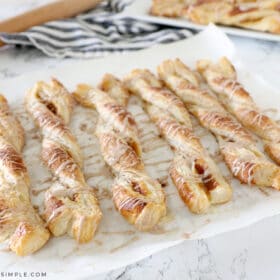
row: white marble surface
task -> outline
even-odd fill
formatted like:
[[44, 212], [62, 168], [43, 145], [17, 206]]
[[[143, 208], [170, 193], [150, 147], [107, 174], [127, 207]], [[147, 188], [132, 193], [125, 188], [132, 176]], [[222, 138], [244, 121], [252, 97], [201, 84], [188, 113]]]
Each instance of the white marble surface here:
[[[280, 243], [278, 242], [280, 231], [280, 215], [263, 221], [247, 228], [217, 236], [206, 240], [192, 241], [187, 241], [182, 244], [156, 254], [137, 263], [93, 278], [95, 279], [118, 280], [162, 279], [166, 280], [173, 279], [209, 280], [222, 279], [248, 279], [252, 280], [271, 279], [279, 279], [280, 269], [278, 258], [280, 250]], [[237, 47], [239, 54], [247, 65], [266, 79], [273, 81], [280, 89], [280, 43], [275, 43], [246, 39], [236, 38], [232, 38]], [[57, 65], [66, 65], [72, 62], [72, 59], [60, 60], [52, 59], [42, 55], [38, 50], [23, 48], [5, 48], [0, 51], [0, 92], [1, 90], [1, 79], [6, 79], [10, 77], [18, 76], [28, 72], [54, 67]]]
[[173, 279], [192, 280], [216, 280], [220, 279], [233, 280], [251, 280], [268, 279], [273, 280], [279, 279], [280, 268], [278, 262], [278, 258], [280, 246], [277, 240], [280, 232], [279, 221], [280, 223], [280, 217], [270, 218], [252, 226], [244, 229], [228, 233], [212, 238], [205, 240], [189, 241], [177, 246], [161, 252], [139, 262], [98, 277], [94, 278], [96, 280], [141, 280], [156, 279], [169, 280]]

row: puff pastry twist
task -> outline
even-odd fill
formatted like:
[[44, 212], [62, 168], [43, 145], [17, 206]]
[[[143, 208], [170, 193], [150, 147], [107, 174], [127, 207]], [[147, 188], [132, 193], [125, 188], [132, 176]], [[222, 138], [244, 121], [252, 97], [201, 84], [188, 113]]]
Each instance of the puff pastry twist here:
[[204, 24], [208, 24], [212, 22], [226, 25], [230, 25], [274, 33], [280, 33], [280, 17], [279, 6], [280, 2], [279, 0], [239, 1], [224, 1], [220, 0], [212, 1], [204, 1], [198, 0], [194, 5], [190, 5], [183, 12], [184, 15], [191, 20], [197, 23]]
[[9, 239], [9, 246], [12, 251], [21, 256], [30, 254], [40, 249], [48, 240], [50, 235], [43, 222], [32, 206], [29, 195], [30, 185], [30, 181], [27, 170], [20, 153], [24, 145], [24, 132], [22, 127], [18, 120], [11, 114], [7, 101], [1, 94], [0, 96], [0, 242]]
[[185, 65], [178, 59], [164, 61], [158, 68], [159, 75], [166, 85], [178, 95], [184, 102], [191, 113], [200, 121], [201, 125], [210, 130], [216, 137], [218, 141], [222, 155], [232, 174], [239, 179], [242, 183], [254, 184], [265, 187], [272, 187], [280, 190], [280, 170], [278, 166], [270, 162], [266, 158], [256, 147], [255, 141], [252, 136], [246, 129], [231, 116], [219, 102], [216, 97], [206, 90], [199, 88], [200, 82], [196, 75]]
[[116, 176], [112, 187], [113, 199], [116, 208], [127, 221], [134, 225], [137, 229], [145, 231], [150, 229], [155, 226], [166, 213], [165, 195], [158, 181], [151, 179], [145, 172], [143, 163], [141, 157], [141, 147], [139, 143], [137, 126], [132, 116], [125, 108], [128, 98], [128, 93], [120, 81], [113, 76], [108, 74], [104, 77], [100, 87], [102, 90], [85, 85], [79, 85], [76, 90], [75, 97], [82, 105], [96, 109], [99, 114], [99, 119], [96, 130], [96, 134], [99, 140], [103, 156], [106, 162], [112, 169]]
[[40, 128], [43, 139], [42, 144], [42, 160], [52, 173], [56, 180], [45, 194], [45, 217], [49, 229], [55, 236], [59, 236], [68, 233], [71, 237], [75, 238], [77, 242], [82, 243], [90, 241], [94, 235], [102, 216], [97, 199], [92, 189], [86, 184], [82, 170], [83, 160], [79, 145], [67, 126], [69, 122], [73, 106], [73, 99], [61, 83], [54, 79], [52, 79], [51, 83], [39, 82], [29, 91], [26, 97], [26, 108], [34, 120], [35, 124]]
[[160, 132], [175, 150], [175, 156], [169, 172], [172, 179], [182, 199], [192, 212], [197, 213], [205, 212], [211, 204], [224, 203], [231, 199], [231, 188], [227, 183], [216, 165], [202, 146], [198, 138], [193, 134], [191, 120], [183, 102], [174, 94], [166, 88], [164, 88], [161, 82], [148, 70], [133, 70], [125, 79], [127, 88], [132, 92], [140, 96], [146, 103], [146, 110], [152, 120], [157, 126]]
[[263, 113], [258, 107], [249, 93], [237, 80], [237, 74], [234, 67], [227, 58], [222, 57], [216, 64], [208, 60], [200, 60], [197, 64], [198, 71], [203, 75], [211, 89], [216, 93], [219, 100], [224, 104], [228, 111], [232, 113], [244, 126], [262, 138], [265, 143], [265, 150], [272, 159], [278, 164], [280, 164], [280, 125]]

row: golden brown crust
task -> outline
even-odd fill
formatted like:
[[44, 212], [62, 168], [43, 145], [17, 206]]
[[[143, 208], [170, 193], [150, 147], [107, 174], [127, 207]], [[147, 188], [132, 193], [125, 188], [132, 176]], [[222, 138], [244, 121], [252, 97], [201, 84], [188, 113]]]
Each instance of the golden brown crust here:
[[183, 11], [186, 6], [185, 0], [153, 0], [152, 3], [151, 9], [150, 10], [150, 14], [157, 16], [170, 17], [179, 17], [181, 16]]
[[247, 128], [263, 139], [266, 143], [266, 150], [270, 157], [279, 164], [280, 160], [279, 149], [276, 148], [278, 143], [280, 143], [280, 125], [263, 113], [260, 110], [248, 92], [237, 80], [237, 75], [234, 67], [227, 58], [222, 57], [216, 64], [206, 60], [202, 60], [198, 62], [197, 67], [198, 69], [206, 80], [211, 89], [216, 93], [219, 99], [232, 114]]
[[229, 168], [232, 172], [234, 176], [238, 178], [242, 183], [246, 183], [250, 185], [255, 184], [259, 186], [264, 187], [270, 186], [276, 189], [280, 190], [280, 176], [279, 167], [267, 160], [260, 152], [256, 150], [252, 147], [243, 147], [235, 143], [222, 143], [220, 147], [226, 163]]
[[131, 170], [120, 172], [114, 183], [112, 190], [113, 194], [113, 200], [115, 205], [118, 210], [130, 223], [134, 224], [136, 228], [142, 231], [151, 230], [166, 213], [165, 196], [161, 188], [161, 185], [157, 181], [150, 178], [143, 172], [136, 171], [132, 169]]
[[76, 90], [74, 93], [76, 100], [84, 106], [95, 108], [104, 122], [113, 128], [117, 132], [121, 133], [122, 137], [135, 148], [138, 155], [141, 155], [141, 149], [138, 138], [138, 130], [134, 119], [130, 113], [126, 110], [124, 106], [120, 105], [117, 101], [105, 92], [100, 90], [96, 88], [91, 88], [90, 86], [81, 84], [83, 85], [78, 85]]
[[197, 1], [197, 3], [188, 7], [184, 12], [185, 16], [195, 23], [203, 24], [216, 23], [241, 27], [279, 34], [280, 32], [279, 7], [279, 0], [265, 1], [249, 1], [245, 2], [227, 1], [215, 0], [217, 1]]
[[170, 115], [166, 113], [151, 103], [145, 104], [145, 108], [149, 115], [151, 119], [157, 126], [161, 135], [166, 138], [170, 145], [175, 149], [183, 153], [195, 156], [200, 156], [203, 152], [203, 148], [198, 138], [193, 134], [192, 130], [187, 127], [182, 125], [174, 118]]
[[279, 15], [270, 15], [258, 20], [255, 20], [242, 22], [237, 26], [243, 27], [249, 29], [272, 33], [276, 34], [280, 34], [280, 20]]
[[[183, 200], [192, 212], [197, 213], [205, 212], [209, 208], [210, 204], [222, 203], [228, 201], [231, 197], [231, 189], [222, 176], [219, 170], [203, 148], [198, 139], [192, 132], [191, 123], [188, 113], [183, 103], [179, 98], [166, 88], [164, 88], [162, 84], [152, 73], [147, 70], [134, 70], [125, 78], [126, 84], [130, 91], [140, 96], [146, 103], [145, 108], [151, 119], [157, 126], [161, 134], [175, 150], [175, 157], [172, 165], [170, 169], [170, 174], [174, 183], [177, 188], [179, 193]], [[195, 80], [195, 76], [189, 78]], [[156, 85], [156, 94], [154, 94], [155, 90]]]
[[49, 238], [49, 233], [46, 229], [41, 219], [32, 206], [29, 195], [30, 182], [26, 167], [21, 156], [20, 152], [23, 147], [24, 139], [23, 129], [19, 122], [11, 113], [6, 99], [0, 95], [0, 127], [1, 132], [0, 137], [0, 221], [0, 242], [9, 239], [9, 243], [10, 249], [20, 256], [29, 255], [43, 247]]
[[48, 138], [44, 138], [42, 144], [42, 151], [41, 155], [44, 163], [51, 171], [55, 176], [59, 177], [61, 181], [66, 182], [72, 186], [82, 186], [86, 184], [81, 168], [71, 155], [68, 150], [59, 143]]
[[192, 168], [182, 154], [178, 153], [174, 158], [173, 162], [170, 167], [169, 173], [172, 180], [177, 189], [179, 194], [181, 198], [184, 202], [189, 208], [191, 212], [198, 214], [205, 213], [209, 208], [211, 204], [210, 199], [207, 194], [207, 191], [201, 179], [195, 168]]
[[8, 142], [12, 144], [19, 153], [22, 149], [24, 145], [24, 131], [21, 125], [17, 119], [11, 113], [6, 99], [4, 96], [0, 95], [0, 135], [5, 138]]
[[144, 70], [138, 69], [134, 69], [125, 79], [125, 83], [127, 88], [132, 92], [139, 95], [147, 102], [153, 103], [156, 106], [163, 110], [165, 110], [171, 115], [176, 118], [179, 123], [183, 124], [189, 128], [191, 128], [191, 122], [187, 111], [183, 103], [177, 96], [173, 94], [168, 90], [163, 88], [161, 82], [157, 78], [152, 75], [150, 71], [145, 69]]
[[[42, 104], [44, 104], [46, 108], [56, 116], [63, 120], [66, 125], [70, 120], [70, 119], [74, 104], [74, 101], [72, 97], [68, 92], [66, 88], [60, 82], [53, 77], [50, 84], [40, 81], [35, 86], [39, 89], [37, 93], [40, 99]], [[64, 109], [67, 108], [67, 110]]]
[[74, 102], [72, 97], [63, 86], [61, 83], [53, 79], [49, 85], [43, 82], [37, 83], [28, 93], [26, 97], [26, 109], [33, 118], [35, 123], [41, 130], [43, 136], [42, 151], [42, 160], [50, 170], [56, 179], [55, 183], [48, 189], [45, 195], [45, 211], [44, 215], [49, 229], [56, 237], [67, 233], [74, 238], [80, 243], [88, 242], [92, 239], [102, 216], [97, 199], [93, 191], [87, 186], [81, 169], [83, 164], [80, 148], [75, 138], [67, 126], [72, 112]]
[[279, 8], [280, 4], [280, 0], [262, 0], [258, 1], [250, 0], [246, 1], [216, 0], [153, 0], [150, 13], [156, 16], [175, 17], [185, 17], [195, 23], [206, 25], [210, 23], [216, 23], [224, 25], [234, 26], [271, 33], [280, 34], [280, 12]]
[[144, 170], [144, 166], [142, 160], [136, 152], [135, 148], [126, 141], [117, 133], [113, 131], [110, 127], [106, 127], [103, 121], [99, 121], [96, 130], [96, 135], [98, 136], [101, 148], [102, 153], [107, 164], [111, 167], [118, 173], [124, 170], [131, 169], [140, 171]]
[[280, 143], [276, 143], [270, 142], [271, 143], [266, 143], [264, 146], [265, 153], [266, 152], [269, 156], [269, 157], [279, 165], [280, 165]]
[[111, 74], [108, 74], [104, 75], [101, 82], [99, 86], [101, 90], [102, 90], [109, 93], [109, 95], [117, 101], [120, 105], [125, 106], [127, 105], [129, 97], [129, 93], [127, 89], [126, 89], [121, 81]]
[[[159, 75], [163, 79], [167, 86], [183, 99], [187, 107], [193, 115], [197, 117], [201, 124], [215, 135], [219, 143], [221, 152], [232, 174], [238, 178], [242, 182], [250, 184], [255, 184], [261, 186], [273, 187], [279, 190], [279, 179], [280, 169], [275, 165], [268, 161], [262, 153], [256, 148], [254, 138], [245, 130], [243, 126], [234, 119], [211, 93], [206, 91], [201, 91], [187, 76], [183, 77], [179, 72], [173, 70], [179, 67], [185, 67], [182, 63], [178, 64], [178, 60], [167, 60], [158, 67]], [[232, 66], [226, 64], [224, 68], [227, 75], [232, 75]], [[204, 67], [208, 64], [203, 62], [199, 65]], [[185, 83], [184, 87], [178, 87], [178, 85]], [[206, 101], [212, 100], [208, 106]], [[187, 73], [189, 69], [185, 68], [184, 72]], [[191, 97], [196, 93], [196, 98]], [[173, 64], [177, 64], [176, 68]]]
[[121, 82], [113, 76], [108, 74], [104, 77], [100, 86], [105, 92], [90, 87], [86, 85], [79, 85], [76, 90], [74, 96], [82, 105], [91, 107], [96, 109], [99, 114], [99, 119], [96, 130], [96, 134], [99, 140], [103, 156], [106, 162], [112, 169], [116, 177], [112, 189], [114, 203], [116, 208], [126, 220], [140, 230], [145, 231], [149, 230], [155, 226], [166, 213], [165, 196], [160, 184], [157, 181], [150, 178], [145, 174], [144, 167], [141, 157], [141, 149], [140, 142], [138, 138], [138, 130], [132, 115], [128, 112], [124, 106], [128, 100], [128, 92]]
[[208, 110], [204, 108], [189, 109], [193, 114], [195, 116], [199, 119], [201, 125], [208, 128], [211, 132], [217, 135], [221, 136], [229, 141], [239, 142], [240, 143], [244, 143], [244, 145], [250, 145], [254, 143], [252, 136], [234, 119], [228, 114], [224, 110], [224, 112], [212, 110]]

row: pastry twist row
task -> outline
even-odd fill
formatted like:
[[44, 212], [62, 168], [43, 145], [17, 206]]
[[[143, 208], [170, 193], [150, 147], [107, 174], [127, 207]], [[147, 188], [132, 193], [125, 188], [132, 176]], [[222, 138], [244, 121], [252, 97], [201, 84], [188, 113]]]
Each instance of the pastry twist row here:
[[18, 120], [11, 114], [7, 101], [1, 94], [0, 97], [0, 242], [9, 239], [10, 249], [19, 255], [28, 255], [40, 249], [48, 240], [50, 235], [43, 222], [32, 206], [29, 195], [30, 185], [30, 181], [27, 170], [20, 153], [24, 145], [24, 132], [22, 127]]
[[231, 112], [244, 126], [262, 138], [265, 143], [265, 150], [272, 159], [278, 164], [280, 164], [280, 125], [263, 113], [261, 111], [256, 104], [251, 96], [237, 80], [237, 74], [234, 67], [227, 58], [223, 57], [215, 64], [207, 60], [200, 60], [197, 65], [199, 71], [203, 76], [212, 90], [217, 94], [218, 99], [222, 102], [229, 112]]
[[112, 169], [116, 176], [112, 187], [113, 199], [116, 208], [128, 222], [135, 225], [139, 230], [148, 230], [155, 226], [166, 213], [165, 196], [161, 186], [158, 181], [152, 179], [145, 173], [144, 166], [141, 157], [141, 148], [138, 137], [138, 130], [134, 119], [130, 113], [125, 108], [128, 98], [128, 93], [120, 81], [111, 75], [105, 75], [99, 89], [90, 87], [86, 85], [79, 85], [76, 90], [75, 95], [76, 100], [85, 106], [95, 108], [99, 115], [99, 119], [96, 130], [96, 134], [99, 140], [102, 154], [106, 162]]
[[174, 159], [169, 171], [171, 177], [178, 190], [180, 196], [192, 212], [197, 213], [205, 212], [211, 204], [224, 203], [231, 199], [231, 188], [225, 180], [214, 162], [209, 156], [202, 146], [198, 138], [193, 134], [191, 120], [183, 102], [174, 94], [166, 88], [164, 88], [161, 82], [148, 70], [133, 70], [125, 79], [125, 83], [128, 89], [133, 93], [141, 97], [146, 103], [145, 108], [151, 119], [155, 123], [158, 128], [160, 133], [169, 143], [175, 150], [175, 154]]
[[166, 85], [182, 99], [191, 113], [198, 119], [202, 126], [210, 130], [216, 137], [218, 141], [222, 155], [232, 174], [244, 183], [251, 184], [255, 184], [259, 186], [268, 187], [272, 186], [273, 188], [280, 189], [280, 170], [278, 166], [270, 162], [266, 158], [256, 147], [255, 141], [250, 133], [229, 114], [215, 96], [206, 90], [200, 88], [200, 82], [196, 75], [185, 65], [178, 59], [164, 61], [158, 68], [159, 75]]
[[35, 124], [40, 128], [43, 139], [42, 142], [42, 160], [52, 173], [56, 180], [52, 186], [48, 189], [45, 195], [45, 217], [49, 229], [56, 237], [67, 233], [74, 238], [80, 243], [88, 242], [92, 239], [102, 216], [97, 199], [92, 189], [86, 184], [82, 169], [83, 160], [80, 148], [75, 138], [67, 126], [69, 122], [73, 106], [73, 98], [58, 80], [53, 79], [50, 84], [43, 82], [38, 82], [28, 93], [26, 97], [26, 108], [34, 120]]

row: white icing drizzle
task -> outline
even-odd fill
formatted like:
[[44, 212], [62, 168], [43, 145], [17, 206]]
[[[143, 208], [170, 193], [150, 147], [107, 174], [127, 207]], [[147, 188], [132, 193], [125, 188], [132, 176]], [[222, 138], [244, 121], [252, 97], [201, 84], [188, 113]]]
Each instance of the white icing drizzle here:
[[[166, 109], [167, 110], [182, 121], [187, 121], [190, 123], [189, 119], [188, 114], [181, 99], [167, 89], [160, 87], [160, 84], [156, 87], [150, 84], [150, 81], [145, 79], [143, 75], [139, 75], [137, 79], [132, 77], [129, 82], [130, 90], [136, 92], [145, 102], [152, 103], [158, 107], [162, 109]], [[149, 73], [149, 77], [154, 77], [153, 74]]]
[[83, 186], [73, 187], [71, 188], [66, 186], [58, 182], [53, 185], [52, 186], [46, 194], [46, 199], [50, 199], [52, 197], [60, 198], [69, 197], [71, 200], [75, 194], [92, 194], [93, 192], [91, 188], [87, 186]]
[[[135, 205], [140, 205], [137, 203], [147, 203], [151, 202], [158, 203], [163, 199], [164, 195], [162, 191], [161, 186], [157, 181], [153, 180], [144, 173], [133, 170], [127, 170], [120, 173], [118, 177], [116, 178], [115, 185], [117, 185], [128, 190], [128, 193], [134, 194], [127, 199], [126, 203], [122, 203], [120, 209], [126, 206]], [[146, 189], [149, 195], [142, 194], [132, 189], [132, 182], [137, 183]], [[119, 187], [118, 191], [113, 191], [113, 197], [117, 200], [118, 196], [118, 192], [122, 191]], [[137, 200], [133, 201], [136, 196]], [[140, 199], [140, 202], [137, 201]]]
[[[264, 122], [264, 118], [267, 118], [267, 116], [256, 109], [255, 110], [256, 106], [249, 98], [246, 102], [246, 107], [249, 108], [255, 108], [253, 109], [248, 109], [242, 108], [242, 111], [238, 113], [242, 116], [239, 118], [242, 122], [242, 117], [244, 117], [252, 112], [255, 114], [254, 118], [250, 119], [250, 123], [251, 125], [255, 125], [257, 126], [264, 131], [264, 130], [268, 130], [273, 128], [274, 127], [272, 122], [271, 121], [267, 122]], [[241, 84], [235, 79], [224, 79], [224, 80], [220, 85], [216, 83], [219, 86], [221, 86], [221, 92], [226, 93], [229, 100], [230, 101], [234, 96], [236, 92], [240, 90], [244, 90], [246, 92]], [[228, 102], [229, 106], [234, 107], [233, 103], [229, 103]], [[237, 99], [234, 101], [239, 103]], [[249, 97], [250, 97], [248, 93], [247, 95]]]
[[53, 171], [55, 175], [59, 176], [63, 171], [68, 171], [70, 174], [71, 172], [70, 176], [72, 175], [73, 177], [73, 171], [78, 168], [78, 165], [74, 162], [72, 158], [67, 159], [69, 160], [61, 161], [59, 154], [55, 153], [53, 153], [51, 157], [48, 160], [48, 166], [50, 167], [58, 161], [62, 163]]
[[[190, 129], [181, 125], [175, 121], [173, 121], [169, 119], [160, 119], [158, 123], [158, 125], [161, 130], [165, 132], [165, 135], [167, 135], [171, 137], [176, 137], [178, 134], [183, 133], [181, 134], [186, 134], [185, 131]], [[189, 140], [196, 139], [198, 139], [189, 131], [188, 130], [187, 136]], [[167, 130], [163, 130], [166, 128], [167, 126]]]
[[[96, 130], [96, 134], [101, 144], [101, 148], [103, 156], [106, 162], [113, 170], [116, 175], [115, 181], [113, 187], [113, 199], [119, 211], [126, 208], [132, 210], [138, 207], [144, 207], [148, 203], [164, 203], [164, 197], [161, 188], [157, 182], [150, 179], [145, 175], [144, 171], [139, 172], [136, 168], [142, 169], [142, 160], [137, 154], [132, 145], [139, 143], [137, 126], [131, 114], [127, 111], [125, 107], [120, 105], [112, 98], [107, 93], [96, 91], [91, 98], [91, 102], [93, 102], [96, 109], [99, 114], [99, 122]], [[134, 190], [134, 183], [138, 184], [141, 190], [145, 188], [143, 194]], [[131, 215], [141, 214], [136, 212]]]
[[[134, 121], [134, 120], [131, 114], [122, 106], [118, 104], [110, 103], [105, 103], [107, 104], [103, 104], [103, 108], [98, 110], [100, 115], [106, 123], [107, 125], [115, 127], [118, 130], [123, 134], [128, 137], [137, 134], [137, 129], [135, 125], [133, 125]], [[120, 122], [118, 116], [124, 116]]]
[[[118, 206], [118, 207], [120, 210], [125, 209], [135, 208], [139, 206], [141, 207], [145, 206], [145, 202], [140, 199], [136, 197], [129, 197], [131, 196], [128, 197], [122, 201], [121, 202]], [[114, 197], [115, 199], [115, 196]]]
[[[27, 107], [35, 122], [40, 128], [44, 138], [43, 149], [44, 157], [48, 166], [53, 174], [57, 178], [54, 184], [45, 194], [45, 201], [46, 207], [49, 211], [46, 223], [47, 226], [62, 213], [69, 213], [65, 211], [70, 210], [69, 214], [71, 221], [64, 233], [69, 232], [73, 226], [74, 216], [83, 208], [82, 219], [93, 212], [96, 213], [96, 219], [98, 223], [101, 216], [101, 212], [98, 206], [97, 201], [93, 192], [86, 184], [81, 170], [82, 160], [80, 152], [80, 148], [76, 140], [64, 122], [68, 122], [72, 108], [71, 97], [65, 89], [50, 86], [42, 82], [41, 84], [37, 83], [28, 97]], [[49, 92], [47, 98], [51, 105], [63, 104], [63, 112], [56, 112], [61, 109], [55, 106], [57, 110], [54, 112], [49, 108], [45, 101], [46, 97], [39, 94], [42, 89], [49, 88]], [[59, 202], [58, 207], [54, 209], [51, 208], [53, 198]], [[76, 199], [76, 195], [83, 196], [82, 199]], [[57, 227], [59, 223], [54, 222], [52, 226]], [[79, 225], [83, 228], [83, 223]], [[78, 228], [79, 231], [84, 229]]]
[[[233, 163], [229, 162], [232, 172], [235, 176], [240, 175], [240, 180], [247, 180], [250, 185], [253, 182], [263, 184], [261, 179], [255, 175], [259, 170], [255, 168], [257, 164], [265, 169], [268, 163], [263, 154], [257, 150], [254, 138], [246, 131], [240, 123], [230, 116], [219, 101], [220, 98], [226, 107], [231, 109], [235, 113], [243, 107], [251, 108], [251, 110], [256, 108], [249, 94], [235, 78], [235, 73], [229, 78], [214, 67], [209, 64], [203, 71], [203, 75], [212, 89], [217, 93], [218, 99], [215, 97], [216, 102], [211, 102], [209, 97], [212, 92], [203, 95], [199, 87], [193, 87], [191, 92], [179, 86], [186, 80], [181, 73], [177, 74], [182, 83], [180, 84], [173, 76], [170, 69], [165, 69], [160, 65], [160, 76], [164, 81], [176, 94], [182, 98], [187, 105], [189, 110], [199, 119], [203, 126], [213, 132], [217, 139], [220, 149], [225, 157], [228, 156], [229, 161], [233, 158], [239, 157], [241, 159], [236, 159]], [[264, 115], [259, 115], [254, 118], [253, 123], [259, 124], [263, 121]], [[206, 181], [210, 180], [209, 174], [211, 170], [206, 170], [203, 177]], [[243, 152], [250, 155], [248, 160], [244, 159]], [[170, 67], [176, 65], [176, 61], [170, 61]], [[276, 134], [277, 130], [269, 133]], [[237, 145], [232, 148], [231, 144]], [[261, 170], [258, 174], [263, 174]], [[253, 151], [249, 150], [253, 147]], [[262, 161], [258, 160], [262, 157]], [[239, 148], [243, 149], [242, 152]]]
[[[180, 189], [184, 189], [184, 184], [205, 184], [213, 180], [213, 175], [207, 165], [203, 166], [203, 174], [197, 174], [196, 163], [195, 164], [196, 159], [205, 157], [204, 151], [197, 137], [193, 133], [191, 127], [191, 121], [189, 119], [190, 127], [188, 127], [179, 123], [183, 115], [179, 115], [178, 113], [172, 112], [171, 105], [175, 104], [177, 106], [185, 105], [184, 104], [179, 97], [170, 91], [163, 88], [153, 88], [150, 84], [131, 79], [130, 82], [133, 86], [132, 91], [136, 91], [144, 100], [153, 106], [147, 106], [147, 110], [150, 115], [151, 119], [155, 122], [161, 133], [167, 140], [171, 146], [175, 148], [176, 152], [180, 151], [186, 156], [182, 159], [175, 158], [172, 167], [180, 174], [177, 176], [173, 176], [174, 184]], [[167, 82], [174, 91], [179, 92], [185, 89], [185, 87], [181, 87], [182, 82], [185, 80], [172, 75], [166, 75], [164, 74]], [[166, 109], [175, 117], [168, 116], [162, 109]], [[137, 78], [141, 80], [141, 74]], [[181, 169], [185, 166], [184, 170]], [[176, 87], [179, 87], [178, 91]], [[187, 92], [183, 94], [189, 94]], [[189, 167], [186, 165], [192, 165]]]
[[237, 91], [242, 90], [244, 90], [243, 89], [242, 85], [235, 80], [233, 79], [225, 79], [221, 84], [221, 91], [227, 93], [227, 98], [228, 98], [230, 102], [234, 96], [235, 95]]
[[201, 184], [202, 182], [202, 180], [200, 176], [196, 174], [192, 173], [190, 174], [186, 177], [181, 174], [175, 179], [175, 185], [178, 187], [183, 187], [184, 184]]
[[[108, 134], [104, 134], [100, 136], [100, 141], [102, 141], [102, 145], [105, 147], [111, 147], [108, 151], [108, 153], [104, 153], [104, 156], [107, 162], [110, 166], [114, 166], [125, 154], [129, 149], [130, 151], [130, 146], [120, 138], [114, 139], [116, 138], [112, 138], [112, 135]], [[137, 163], [138, 157], [132, 149], [131, 148], [131, 152], [127, 153], [126, 158], [124, 158], [124, 161], [131, 162], [129, 163], [133, 164]]]
[[202, 122], [206, 122], [210, 124], [209, 129], [214, 129], [215, 134], [216, 132], [215, 128], [223, 126], [222, 127], [224, 128], [224, 132], [220, 133], [227, 138], [228, 140], [239, 138], [240, 140], [238, 141], [242, 141], [241, 137], [245, 137], [249, 135], [248, 134], [243, 128], [241, 124], [237, 122], [232, 118], [227, 115], [222, 115], [218, 113], [212, 111], [207, 113], [201, 117], [200, 117]]
[[65, 206], [63, 205], [53, 210], [51, 214], [47, 219], [45, 225], [47, 227], [48, 227], [50, 223], [62, 213], [65, 208]]
[[247, 109], [243, 109], [240, 116], [244, 118], [247, 114], [248, 115], [252, 112], [256, 114], [253, 119], [250, 119], [250, 123], [251, 125], [255, 125], [262, 129], [263, 130], [268, 130], [273, 128], [274, 127], [272, 123], [270, 121], [267, 123], [262, 120], [265, 118], [267, 118], [268, 117], [264, 114], [255, 110]]
[[68, 130], [64, 125], [62, 130], [59, 128], [63, 125], [62, 124], [61, 120], [55, 116], [49, 116], [49, 113], [47, 113], [45, 107], [40, 104], [40, 105], [35, 104], [37, 105], [35, 106], [33, 106], [32, 113], [34, 117], [34, 119], [38, 121], [42, 130], [46, 129], [48, 130], [52, 130], [56, 131], [57, 134], [61, 136], [65, 133], [65, 130], [69, 131]]
[[[248, 179], [247, 182], [250, 186], [254, 178], [254, 169], [256, 165], [256, 163], [254, 163], [251, 161], [245, 161], [245, 160], [241, 158], [237, 158], [233, 161], [232, 166], [232, 172], [234, 176], [238, 176], [239, 173], [241, 173], [241, 177], [244, 178], [245, 178], [245, 173], [246, 171], [248, 175]], [[249, 163], [250, 167], [248, 169], [248, 165]]]

